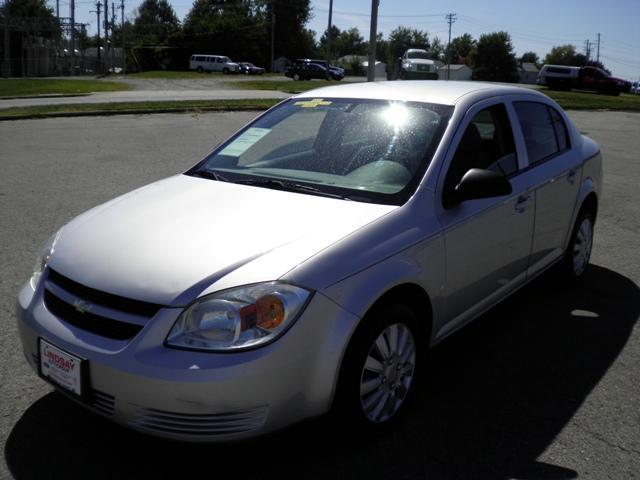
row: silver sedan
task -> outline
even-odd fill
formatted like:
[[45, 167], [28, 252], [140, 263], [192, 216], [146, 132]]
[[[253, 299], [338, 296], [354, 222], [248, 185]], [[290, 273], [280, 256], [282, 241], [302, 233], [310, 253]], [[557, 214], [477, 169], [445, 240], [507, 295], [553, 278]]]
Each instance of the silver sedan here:
[[424, 349], [439, 342], [552, 266], [570, 282], [579, 279], [588, 267], [601, 186], [601, 154], [595, 142], [580, 134], [558, 104], [534, 90], [478, 83], [418, 81], [345, 85], [318, 89], [284, 101], [251, 122], [187, 172], [156, 182], [92, 209], [63, 226], [45, 245], [32, 276], [18, 295], [17, 318], [26, 359], [44, 380], [91, 410], [134, 429], [169, 438], [198, 441], [231, 440], [259, 435], [334, 409], [362, 428], [376, 428], [394, 420], [405, 406], [424, 361]]

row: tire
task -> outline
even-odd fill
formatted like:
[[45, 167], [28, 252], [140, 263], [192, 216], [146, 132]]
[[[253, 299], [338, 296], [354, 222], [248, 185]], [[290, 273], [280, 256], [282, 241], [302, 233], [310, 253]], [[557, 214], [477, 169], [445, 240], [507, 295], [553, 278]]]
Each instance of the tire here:
[[335, 403], [335, 413], [343, 420], [365, 429], [376, 430], [390, 425], [405, 408], [415, 387], [415, 380], [420, 353], [418, 347], [417, 323], [415, 312], [405, 305], [399, 304], [389, 304], [373, 311], [365, 317], [352, 338], [344, 358], [339, 379]]
[[200, 66], [198, 66], [196, 70], [199, 73], [203, 73], [204, 71], [202, 67]]
[[222, 71], [222, 73], [226, 75], [227, 74], [229, 74], [229, 69], [225, 67]]
[[593, 238], [594, 218], [592, 213], [583, 209], [578, 215], [572, 231], [572, 235], [564, 255], [562, 263], [562, 270], [565, 277], [572, 281], [576, 281], [583, 277], [588, 268], [593, 242]]
[[292, 78], [293, 78], [294, 81], [299, 81], [300, 79], [300, 75], [297, 73], [295, 73]]

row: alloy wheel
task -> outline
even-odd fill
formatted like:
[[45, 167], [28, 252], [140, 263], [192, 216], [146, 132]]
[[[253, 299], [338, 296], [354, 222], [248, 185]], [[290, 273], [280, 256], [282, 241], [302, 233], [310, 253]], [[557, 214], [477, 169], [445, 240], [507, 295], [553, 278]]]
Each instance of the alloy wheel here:
[[384, 422], [394, 415], [402, 405], [411, 386], [414, 376], [416, 356], [416, 348], [414, 336], [411, 331], [405, 324], [396, 323], [389, 326], [378, 336], [369, 350], [361, 373], [360, 392], [360, 402], [363, 413], [368, 420], [375, 423]]
[[589, 262], [593, 240], [593, 229], [591, 221], [589, 218], [584, 218], [581, 222], [577, 231], [573, 249], [573, 268], [576, 275], [581, 275], [585, 270]]

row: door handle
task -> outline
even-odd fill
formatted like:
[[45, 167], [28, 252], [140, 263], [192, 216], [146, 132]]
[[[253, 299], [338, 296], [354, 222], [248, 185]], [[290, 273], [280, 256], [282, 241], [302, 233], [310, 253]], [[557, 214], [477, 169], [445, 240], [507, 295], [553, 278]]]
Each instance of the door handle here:
[[568, 174], [567, 177], [567, 181], [571, 184], [575, 183], [578, 171], [577, 169], [571, 169]]
[[523, 213], [526, 209], [532, 202], [532, 197], [529, 193], [524, 195], [520, 195], [515, 205], [515, 210], [519, 213]]

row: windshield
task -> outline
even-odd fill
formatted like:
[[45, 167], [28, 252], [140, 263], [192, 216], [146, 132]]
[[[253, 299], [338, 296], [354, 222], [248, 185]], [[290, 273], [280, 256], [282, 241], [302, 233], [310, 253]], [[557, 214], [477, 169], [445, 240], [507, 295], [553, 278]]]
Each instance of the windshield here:
[[429, 57], [426, 51], [411, 51], [407, 53], [407, 58], [416, 59], [429, 59]]
[[393, 204], [403, 203], [412, 194], [426, 169], [445, 129], [453, 107], [413, 102], [395, 102], [376, 100], [321, 98], [299, 98], [290, 100], [273, 109], [249, 125], [216, 150], [187, 174], [239, 183], [251, 183], [272, 188], [285, 185], [289, 189], [299, 186], [298, 192], [324, 194], [362, 201]]

